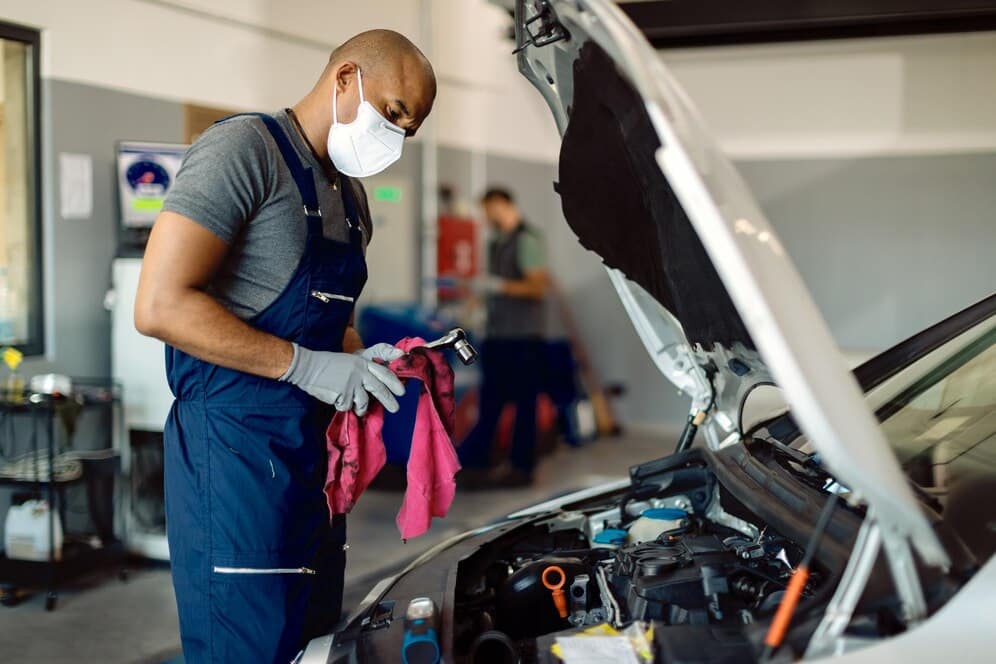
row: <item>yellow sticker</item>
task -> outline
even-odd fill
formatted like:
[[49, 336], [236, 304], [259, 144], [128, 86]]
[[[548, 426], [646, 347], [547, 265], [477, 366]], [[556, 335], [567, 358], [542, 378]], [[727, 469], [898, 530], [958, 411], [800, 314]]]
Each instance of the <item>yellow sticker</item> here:
[[607, 623], [602, 623], [584, 630], [582, 633], [588, 636], [618, 636], [620, 632]]
[[[587, 628], [575, 636], [618, 636], [620, 632], [607, 623], [603, 623]], [[563, 651], [559, 644], [555, 642], [550, 649], [551, 653], [560, 659], [563, 659]]]

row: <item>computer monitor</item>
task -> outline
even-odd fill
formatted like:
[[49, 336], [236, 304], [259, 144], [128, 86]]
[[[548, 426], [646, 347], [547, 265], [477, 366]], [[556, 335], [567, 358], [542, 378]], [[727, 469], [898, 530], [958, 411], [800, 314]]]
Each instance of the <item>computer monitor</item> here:
[[149, 230], [163, 207], [164, 200], [175, 179], [188, 146], [177, 144], [153, 143], [123, 141], [117, 144], [117, 163], [121, 224], [122, 230]]

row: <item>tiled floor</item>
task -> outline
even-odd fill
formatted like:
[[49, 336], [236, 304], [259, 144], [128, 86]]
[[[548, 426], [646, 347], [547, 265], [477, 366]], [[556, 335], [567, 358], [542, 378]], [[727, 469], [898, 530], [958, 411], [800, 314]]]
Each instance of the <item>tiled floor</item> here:
[[[180, 648], [176, 615], [168, 569], [153, 568], [137, 570], [126, 584], [112, 577], [93, 578], [62, 594], [57, 611], [46, 614], [42, 595], [35, 597], [14, 608], [0, 607], [0, 658], [4, 661], [55, 664], [87, 662], [120, 663], [160, 663], [176, 655]], [[577, 450], [563, 448], [540, 462], [534, 486], [524, 489], [467, 493], [459, 492], [448, 517], [435, 523], [429, 534], [402, 544], [393, 520], [401, 502], [401, 493], [372, 491], [363, 496], [349, 519], [350, 555], [347, 566], [346, 606], [356, 602], [385, 571], [394, 569], [443, 539], [549, 497], [623, 476], [631, 464], [665, 454], [673, 448], [675, 436], [630, 436], [601, 440]]]

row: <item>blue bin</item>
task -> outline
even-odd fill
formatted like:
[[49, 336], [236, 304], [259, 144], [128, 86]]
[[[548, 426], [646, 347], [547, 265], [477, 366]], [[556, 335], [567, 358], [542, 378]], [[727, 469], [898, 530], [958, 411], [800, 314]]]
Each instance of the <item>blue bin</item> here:
[[393, 414], [385, 412], [384, 424], [382, 432], [386, 450], [386, 464], [391, 465], [407, 465], [415, 424], [419, 396], [423, 387], [423, 383], [415, 379], [409, 379], [406, 384], [406, 390], [404, 395], [398, 399], [400, 410]]
[[419, 337], [429, 340], [437, 339], [457, 324], [454, 320], [440, 316], [434, 311], [412, 304], [395, 304], [391, 305], [373, 305], [363, 308], [358, 317], [357, 329], [366, 344], [371, 345], [378, 343], [394, 343], [405, 337]]
[[[364, 308], [357, 318], [357, 329], [366, 344], [386, 343], [393, 344], [405, 337], [420, 337], [427, 340], [439, 338], [458, 324], [452, 319], [414, 304], [393, 304], [389, 305], [372, 305]], [[421, 381], [409, 380], [406, 386], [406, 394], [399, 399], [399, 413], [385, 415], [383, 434], [389, 465], [407, 465], [417, 410], [418, 398], [423, 388]], [[446, 352], [456, 375], [455, 396], [458, 400], [478, 382], [476, 366], [465, 367], [458, 361], [453, 353]]]

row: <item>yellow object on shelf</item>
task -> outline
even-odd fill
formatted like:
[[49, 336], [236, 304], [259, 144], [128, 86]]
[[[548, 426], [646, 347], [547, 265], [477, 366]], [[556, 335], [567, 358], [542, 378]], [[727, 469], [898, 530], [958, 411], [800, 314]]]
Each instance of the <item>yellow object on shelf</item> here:
[[19, 403], [23, 401], [24, 395], [24, 380], [18, 373], [18, 369], [23, 360], [23, 353], [15, 348], [8, 347], [3, 350], [1, 355], [5, 364], [9, 367], [11, 372], [6, 381], [4, 388], [4, 396], [8, 401]]
[[23, 353], [15, 348], [11, 347], [8, 347], [3, 350], [2, 355], [3, 360], [8, 367], [13, 371], [16, 371], [23, 360]]

